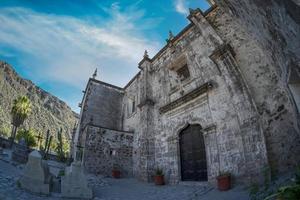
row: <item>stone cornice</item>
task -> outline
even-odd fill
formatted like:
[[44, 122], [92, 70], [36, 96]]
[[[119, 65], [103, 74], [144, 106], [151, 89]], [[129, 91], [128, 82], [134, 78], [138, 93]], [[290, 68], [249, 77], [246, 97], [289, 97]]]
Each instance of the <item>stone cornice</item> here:
[[194, 99], [202, 94], [203, 94], [209, 90], [213, 86], [211, 82], [208, 82], [204, 84], [190, 92], [174, 101], [166, 105], [159, 108], [159, 112], [162, 114], [172, 110]]
[[83, 132], [89, 127], [92, 127], [101, 129], [105, 129], [114, 131], [126, 133], [133, 134], [133, 132], [129, 131], [127, 131], [116, 129], [109, 128], [97, 125], [91, 123], [87, 123], [82, 129], [82, 133]]
[[138, 68], [142, 70], [143, 69], [142, 66], [145, 61], [147, 61], [151, 63], [153, 61], [148, 57], [144, 57], [138, 64]]

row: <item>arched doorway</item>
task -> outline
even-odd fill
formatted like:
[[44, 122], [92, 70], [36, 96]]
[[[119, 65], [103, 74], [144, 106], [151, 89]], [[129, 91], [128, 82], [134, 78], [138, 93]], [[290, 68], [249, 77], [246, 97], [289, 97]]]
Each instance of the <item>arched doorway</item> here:
[[203, 135], [201, 131], [201, 125], [190, 125], [180, 132], [180, 147], [181, 169], [181, 177], [182, 181], [207, 181], [207, 170], [206, 155], [204, 139]]

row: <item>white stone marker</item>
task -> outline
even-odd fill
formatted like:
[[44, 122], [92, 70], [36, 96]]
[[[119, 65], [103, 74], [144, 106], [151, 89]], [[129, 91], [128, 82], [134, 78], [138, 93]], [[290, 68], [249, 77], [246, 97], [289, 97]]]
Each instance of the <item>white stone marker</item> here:
[[34, 151], [29, 154], [28, 161], [25, 168], [24, 173], [20, 180], [21, 187], [32, 192], [40, 194], [50, 194], [50, 185], [51, 177], [47, 163], [47, 162], [42, 160], [42, 157], [38, 151]]
[[82, 169], [81, 163], [79, 162], [74, 161], [71, 165], [71, 166], [66, 168], [65, 172], [65, 176], [62, 177], [61, 186], [61, 191], [62, 197], [71, 198], [87, 199], [91, 199], [93, 197], [92, 190], [89, 188]]

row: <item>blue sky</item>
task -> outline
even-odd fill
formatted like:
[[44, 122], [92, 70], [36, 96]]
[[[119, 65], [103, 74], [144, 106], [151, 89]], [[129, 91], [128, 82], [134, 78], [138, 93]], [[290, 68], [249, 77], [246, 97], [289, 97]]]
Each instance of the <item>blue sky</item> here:
[[65, 101], [74, 111], [79, 112], [78, 105], [82, 97], [82, 91], [85, 87], [88, 79], [98, 67], [98, 79], [122, 87], [138, 72], [137, 64], [142, 59], [145, 48], [149, 53], [150, 57], [154, 56], [164, 45], [170, 29], [175, 35], [189, 23], [186, 17], [188, 13], [188, 8], [200, 8], [204, 10], [208, 8], [206, 0], [140, 0], [136, 1], [128, 0], [111, 1], [107, 0], [0, 0], [0, 59], [10, 63], [22, 77], [32, 80], [35, 84]]

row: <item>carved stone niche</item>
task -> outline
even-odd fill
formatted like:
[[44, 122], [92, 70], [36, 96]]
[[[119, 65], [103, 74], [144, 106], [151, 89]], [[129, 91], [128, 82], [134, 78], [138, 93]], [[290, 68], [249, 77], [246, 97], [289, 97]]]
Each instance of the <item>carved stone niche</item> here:
[[177, 57], [173, 56], [172, 60], [167, 67], [170, 70], [175, 74], [176, 78], [180, 80], [181, 81], [185, 81], [189, 79], [190, 77], [190, 71], [187, 62], [186, 55], [184, 54], [182, 54]]
[[177, 71], [179, 69], [183, 66], [187, 64], [187, 62], [186, 55], [184, 54], [179, 55], [181, 56], [175, 57], [174, 55], [174, 57], [167, 67], [169, 69], [173, 71]]

